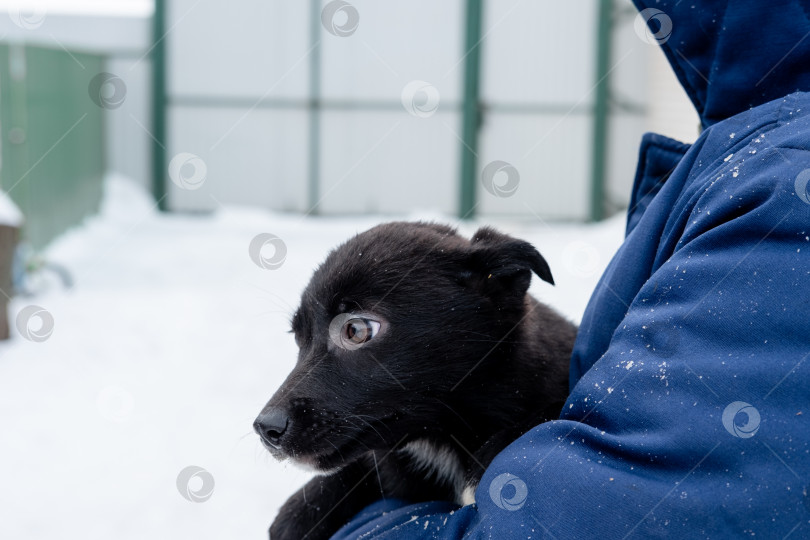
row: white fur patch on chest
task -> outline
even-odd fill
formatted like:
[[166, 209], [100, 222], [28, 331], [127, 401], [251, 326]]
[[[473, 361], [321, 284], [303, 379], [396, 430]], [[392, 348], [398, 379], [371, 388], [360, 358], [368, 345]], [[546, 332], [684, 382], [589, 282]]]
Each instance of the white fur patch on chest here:
[[469, 494], [468, 492], [470, 488], [465, 486], [464, 471], [457, 453], [451, 447], [440, 445], [426, 439], [420, 439], [404, 445], [403, 450], [410, 454], [418, 465], [433, 474], [439, 479], [448, 482], [453, 486], [457, 503], [465, 505], [474, 503], [474, 486]]
[[475, 493], [477, 486], [466, 485], [463, 490], [461, 496], [460, 505], [465, 506], [475, 504]]

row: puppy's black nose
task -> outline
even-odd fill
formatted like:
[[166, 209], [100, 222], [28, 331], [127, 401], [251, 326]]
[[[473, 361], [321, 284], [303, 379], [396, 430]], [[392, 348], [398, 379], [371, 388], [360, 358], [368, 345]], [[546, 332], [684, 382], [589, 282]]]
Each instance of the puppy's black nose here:
[[254, 429], [266, 443], [275, 448], [279, 448], [281, 439], [287, 428], [290, 422], [285, 409], [274, 407], [259, 415], [254, 423]]

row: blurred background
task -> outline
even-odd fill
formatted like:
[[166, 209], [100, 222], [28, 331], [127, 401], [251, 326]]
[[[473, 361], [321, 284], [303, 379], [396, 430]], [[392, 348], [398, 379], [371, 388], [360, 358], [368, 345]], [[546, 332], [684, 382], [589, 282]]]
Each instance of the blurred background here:
[[[640, 134], [651, 129], [689, 142], [697, 136], [697, 118], [655, 43], [634, 24], [637, 14], [629, 1], [586, 1], [572, 7], [563, 2], [468, 1], [346, 2], [238, 0], [227, 5], [207, 0], [54, 0], [45, 2], [2, 2], [9, 16], [0, 18], [0, 62], [2, 145], [2, 186], [26, 213], [26, 237], [38, 247], [98, 208], [105, 173], [118, 173], [144, 187], [166, 211], [208, 212], [223, 204], [243, 204], [274, 211], [323, 215], [360, 214], [404, 214], [417, 209], [464, 217], [503, 216], [573, 221], [601, 220], [627, 207]], [[520, 173], [520, 197], [490, 196], [479, 180], [487, 163], [506, 161]], [[176, 157], [174, 179], [168, 167]]]
[[[533, 285], [532, 292], [577, 322], [600, 273], [621, 241], [641, 134], [651, 130], [691, 143], [698, 134], [698, 118], [656, 44], [668, 31], [665, 13], [653, 34], [628, 0], [549, 1], [493, 0], [393, 1], [343, 0], [80, 0], [0, 1], [0, 220], [0, 276], [10, 338], [0, 346], [0, 473], [7, 487], [0, 495], [0, 538], [212, 538], [231, 537], [262, 538], [278, 507], [309, 475], [268, 459], [249, 429], [253, 418], [294, 364], [296, 349], [286, 331], [300, 291], [329, 248], [358, 232], [389, 219], [433, 219], [453, 223], [466, 235], [485, 222], [533, 242], [549, 260], [558, 286]], [[257, 238], [269, 239], [257, 253], [248, 249]]]

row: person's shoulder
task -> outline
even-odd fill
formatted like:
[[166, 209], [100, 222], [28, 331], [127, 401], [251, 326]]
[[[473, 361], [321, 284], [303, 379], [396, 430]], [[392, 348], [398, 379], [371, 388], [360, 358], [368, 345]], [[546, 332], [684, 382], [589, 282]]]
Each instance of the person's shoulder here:
[[712, 126], [704, 132], [684, 159], [686, 166], [682, 173], [682, 187], [673, 206], [674, 214], [670, 219], [679, 219], [684, 235], [689, 237], [753, 211], [767, 220], [765, 214], [772, 211], [780, 215], [791, 209], [810, 209], [810, 196], [807, 190], [810, 181], [810, 93], [798, 92], [754, 108]]
[[[780, 152], [787, 150], [810, 151], [810, 92], [796, 92], [781, 98], [750, 109], [711, 126], [703, 133], [694, 146], [694, 160], [691, 177], [705, 179], [716, 172], [721, 176], [730, 171], [730, 177], [740, 183], [758, 180], [752, 174], [742, 174], [743, 169], [771, 169], [775, 166], [787, 169], [792, 165], [790, 157]], [[780, 159], [775, 163], [771, 161], [772, 156]]]

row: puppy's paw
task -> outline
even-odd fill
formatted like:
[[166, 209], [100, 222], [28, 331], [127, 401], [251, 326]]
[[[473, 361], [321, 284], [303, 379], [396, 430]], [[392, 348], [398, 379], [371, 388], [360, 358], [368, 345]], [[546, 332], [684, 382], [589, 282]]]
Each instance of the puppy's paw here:
[[318, 530], [319, 528], [313, 529], [311, 524], [296, 520], [284, 519], [277, 518], [272, 524], [269, 529], [269, 540], [327, 540], [331, 535], [331, 533]]
[[270, 540], [326, 540], [336, 531], [327, 531], [321, 526], [313, 526], [313, 524], [307, 521], [296, 519], [283, 518], [279, 517], [272, 524], [269, 529], [269, 536]]
[[295, 538], [302, 538], [306, 531], [301, 531], [297, 523], [290, 523], [288, 520], [276, 519], [271, 525], [268, 532], [270, 540], [289, 540]]
[[331, 512], [329, 512], [328, 502], [318, 498], [307, 501], [300, 491], [287, 500], [280, 510], [278, 515], [269, 528], [269, 538], [273, 540], [327, 540], [341, 526], [329, 519]]

